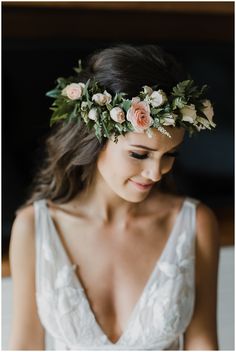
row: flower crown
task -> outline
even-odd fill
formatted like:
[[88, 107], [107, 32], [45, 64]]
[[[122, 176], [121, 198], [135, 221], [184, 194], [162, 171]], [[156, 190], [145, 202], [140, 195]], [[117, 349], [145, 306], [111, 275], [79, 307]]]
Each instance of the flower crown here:
[[[204, 129], [210, 130], [216, 126], [212, 119], [214, 114], [212, 105], [210, 101], [203, 97], [207, 87], [206, 85], [199, 88], [195, 85], [193, 80], [186, 80], [178, 83], [172, 90], [169, 96], [161, 89], [155, 90], [148, 86], [144, 86], [139, 95], [131, 99], [127, 99], [125, 92], [117, 93], [113, 96], [107, 91], [102, 89], [94, 79], [90, 79], [85, 83], [76, 81], [76, 77], [71, 77], [67, 79], [63, 78], [57, 78], [57, 86], [52, 90], [46, 93], [46, 95], [55, 99], [51, 107], [53, 113], [50, 122], [51, 125], [60, 120], [69, 121], [83, 121], [90, 129], [94, 128], [96, 135], [100, 142], [104, 138], [110, 138], [113, 136], [116, 143], [119, 135], [129, 132], [145, 132], [152, 138], [152, 128], [156, 128], [157, 130], [171, 138], [170, 134], [164, 126], [183, 127], [189, 131], [190, 136], [195, 132]], [[77, 73], [81, 73], [81, 61], [79, 61], [79, 67], [74, 69]]]

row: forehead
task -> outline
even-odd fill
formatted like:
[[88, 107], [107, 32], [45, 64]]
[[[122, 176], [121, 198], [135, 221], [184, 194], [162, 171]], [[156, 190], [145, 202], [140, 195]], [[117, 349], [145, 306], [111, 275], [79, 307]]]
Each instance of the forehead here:
[[152, 134], [154, 135], [150, 139], [146, 133], [141, 133], [133, 132], [127, 133], [124, 137], [124, 142], [126, 146], [139, 145], [145, 146], [145, 147], [157, 150], [167, 150], [172, 149], [183, 141], [184, 135], [185, 132], [183, 128], [169, 128], [171, 127], [165, 129], [170, 133], [171, 137], [171, 138], [161, 133], [156, 129], [152, 129]]

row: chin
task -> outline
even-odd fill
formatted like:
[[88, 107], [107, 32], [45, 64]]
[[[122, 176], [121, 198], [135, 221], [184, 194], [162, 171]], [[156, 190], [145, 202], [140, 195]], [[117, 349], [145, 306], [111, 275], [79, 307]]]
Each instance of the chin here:
[[127, 193], [123, 195], [119, 195], [121, 198], [129, 202], [134, 203], [139, 203], [146, 199], [148, 196], [150, 192], [148, 192], [141, 194], [133, 194], [126, 192]]

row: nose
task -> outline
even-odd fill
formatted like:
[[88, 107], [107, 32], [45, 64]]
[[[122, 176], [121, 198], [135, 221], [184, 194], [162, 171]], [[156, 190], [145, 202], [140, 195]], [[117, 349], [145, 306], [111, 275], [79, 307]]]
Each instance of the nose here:
[[160, 161], [153, 161], [148, 167], [143, 170], [141, 175], [145, 178], [151, 180], [152, 182], [156, 182], [161, 180], [162, 176], [162, 170]]

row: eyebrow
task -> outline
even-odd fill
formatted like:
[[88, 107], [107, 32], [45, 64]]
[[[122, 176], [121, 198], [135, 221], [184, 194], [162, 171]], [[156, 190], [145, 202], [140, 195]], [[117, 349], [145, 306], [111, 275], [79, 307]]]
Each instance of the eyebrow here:
[[[129, 146], [141, 148], [146, 150], [153, 151], [159, 151], [156, 149], [150, 148], [146, 146], [140, 145], [134, 145], [132, 144]], [[184, 141], [181, 142], [172, 148], [171, 149], [171, 150], [176, 148], [183, 144]]]

